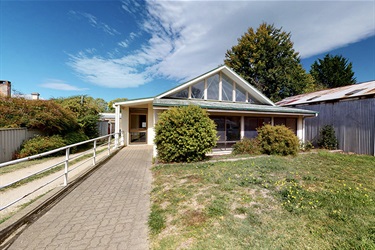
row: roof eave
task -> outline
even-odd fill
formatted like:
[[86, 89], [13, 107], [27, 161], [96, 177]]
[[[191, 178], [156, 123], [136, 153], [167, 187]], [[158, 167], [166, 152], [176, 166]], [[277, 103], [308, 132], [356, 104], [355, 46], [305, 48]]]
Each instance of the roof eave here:
[[[286, 110], [284, 109], [283, 111], [279, 110], [272, 111], [268, 110], [267, 111], [260, 109], [252, 108], [243, 109], [245, 108], [227, 107], [223, 108], [223, 107], [219, 108], [202, 105], [199, 105], [203, 108], [209, 110], [207, 111], [216, 112], [227, 112], [234, 111], [242, 113], [257, 113], [279, 115], [293, 115], [309, 117], [313, 117], [317, 116], [318, 112], [313, 111], [309, 112], [305, 112], [302, 110]], [[165, 108], [183, 106], [188, 106], [185, 104], [175, 104], [157, 103], [153, 103], [153, 106], [156, 107]]]
[[154, 97], [150, 98], [147, 98], [137, 99], [121, 102], [115, 103], [114, 102], [113, 107], [118, 106], [128, 106], [136, 104], [139, 105], [151, 103], [154, 99]]

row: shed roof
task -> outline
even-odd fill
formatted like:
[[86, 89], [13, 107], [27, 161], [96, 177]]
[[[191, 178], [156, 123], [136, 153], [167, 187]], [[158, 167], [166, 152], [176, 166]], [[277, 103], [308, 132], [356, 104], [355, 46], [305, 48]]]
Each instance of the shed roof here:
[[277, 105], [284, 106], [290, 106], [302, 104], [306, 104], [322, 102], [326, 101], [347, 99], [352, 98], [356, 98], [366, 96], [371, 96], [371, 95], [375, 96], [375, 81], [370, 81], [366, 82], [352, 85], [330, 89], [323, 90], [299, 95], [286, 98], [276, 103]]

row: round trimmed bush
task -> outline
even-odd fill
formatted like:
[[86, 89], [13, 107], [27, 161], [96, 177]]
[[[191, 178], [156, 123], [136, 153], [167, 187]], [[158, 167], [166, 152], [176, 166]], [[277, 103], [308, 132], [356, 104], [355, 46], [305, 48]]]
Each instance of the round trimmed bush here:
[[163, 162], [190, 162], [203, 160], [205, 158], [205, 154], [211, 151], [216, 144], [217, 139], [216, 124], [208, 116], [206, 111], [197, 106], [187, 106], [185, 107], [174, 107], [162, 113], [155, 127], [155, 137], [154, 141], [156, 145], [158, 154], [158, 159]]
[[257, 138], [260, 143], [261, 151], [266, 154], [287, 155], [296, 155], [299, 149], [299, 138], [295, 135], [293, 131], [283, 125], [272, 126], [268, 124], [257, 129], [258, 133], [258, 137]]

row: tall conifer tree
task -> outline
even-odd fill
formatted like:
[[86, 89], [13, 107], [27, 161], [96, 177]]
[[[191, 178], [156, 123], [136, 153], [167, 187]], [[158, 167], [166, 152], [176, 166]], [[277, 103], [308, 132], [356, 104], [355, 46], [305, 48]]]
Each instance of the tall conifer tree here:
[[299, 53], [294, 51], [290, 33], [285, 32], [280, 29], [276, 28], [272, 25], [262, 23], [255, 32], [252, 27], [238, 40], [238, 44], [234, 46], [226, 52], [225, 59], [225, 64], [233, 69], [237, 73], [250, 83], [254, 85], [268, 97], [275, 102], [287, 97], [299, 94], [304, 93], [306, 88], [311, 88], [313, 81], [311, 76], [307, 74], [300, 63]]
[[322, 59], [317, 59], [311, 66], [310, 73], [316, 82], [316, 84], [322, 85], [325, 88], [334, 88], [354, 84], [356, 83], [356, 79], [352, 70], [352, 63], [347, 61], [349, 60], [340, 55], [332, 56], [328, 54]]

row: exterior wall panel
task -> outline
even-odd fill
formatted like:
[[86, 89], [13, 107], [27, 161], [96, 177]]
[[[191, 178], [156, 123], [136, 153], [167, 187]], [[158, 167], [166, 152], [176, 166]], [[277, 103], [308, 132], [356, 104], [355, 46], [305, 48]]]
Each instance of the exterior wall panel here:
[[348, 100], [329, 103], [323, 103], [311, 105], [302, 105], [297, 107], [304, 109], [318, 111], [319, 113], [318, 117], [305, 119], [306, 125], [306, 140], [315, 142], [318, 138], [320, 129], [325, 125], [333, 125], [338, 139], [339, 148], [347, 152], [352, 152], [360, 154], [366, 154], [375, 156], [374, 148], [375, 144], [375, 98]]
[[19, 150], [21, 145], [24, 141], [33, 137], [36, 135], [41, 135], [42, 133], [38, 131], [32, 130], [28, 130], [25, 128], [12, 128], [10, 129], [0, 129], [0, 163], [12, 160], [13, 157], [15, 153]]

